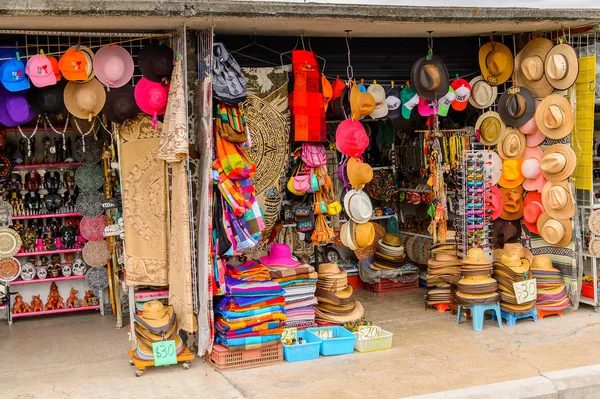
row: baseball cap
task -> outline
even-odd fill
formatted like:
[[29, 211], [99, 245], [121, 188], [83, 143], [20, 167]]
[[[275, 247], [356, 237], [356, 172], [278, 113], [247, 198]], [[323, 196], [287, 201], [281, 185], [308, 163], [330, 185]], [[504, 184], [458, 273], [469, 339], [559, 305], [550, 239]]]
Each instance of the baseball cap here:
[[465, 110], [471, 93], [471, 86], [467, 80], [460, 78], [458, 78], [451, 82], [451, 86], [454, 91], [456, 95], [456, 99], [452, 104], [452, 108], [458, 111], [462, 111]]
[[32, 84], [39, 88], [53, 85], [57, 82], [50, 59], [40, 54], [31, 57], [25, 69], [26, 73], [30, 78]]
[[3, 85], [9, 92], [16, 92], [29, 89], [30, 85], [25, 74], [25, 66], [22, 61], [12, 57], [11, 59], [3, 63], [0, 67], [0, 78]]
[[400, 87], [396, 87], [392, 88], [391, 87], [386, 90], [386, 101], [388, 108], [388, 112], [387, 117], [392, 119], [400, 117], [402, 114], [400, 96]]
[[455, 90], [451, 87], [449, 87], [449, 90], [447, 94], [440, 99], [438, 101], [438, 115], [443, 117], [447, 116], [450, 107], [456, 99], [456, 95]]
[[402, 116], [406, 119], [410, 119], [411, 113], [414, 107], [418, 104], [419, 100], [419, 96], [416, 94], [415, 90], [408, 86], [406, 86], [401, 92], [402, 112]]
[[50, 62], [57, 82], [61, 80], [62, 78], [60, 70], [58, 65], [58, 61], [55, 57], [51, 56], [47, 56]]
[[420, 116], [427, 117], [436, 114], [438, 110], [436, 103], [435, 105], [435, 100], [425, 100], [427, 99], [421, 97], [419, 100], [418, 105], [418, 112]]
[[74, 47], [65, 52], [59, 61], [59, 67], [65, 79], [70, 80], [80, 80], [84, 81], [88, 79], [88, 74], [86, 70], [87, 63], [86, 58], [83, 51], [77, 51]]

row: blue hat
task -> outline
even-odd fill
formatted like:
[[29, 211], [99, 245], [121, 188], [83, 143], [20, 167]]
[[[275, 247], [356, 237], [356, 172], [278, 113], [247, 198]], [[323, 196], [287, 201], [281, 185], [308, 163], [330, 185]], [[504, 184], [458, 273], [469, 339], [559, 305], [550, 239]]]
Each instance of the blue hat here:
[[25, 71], [25, 66], [23, 62], [12, 57], [11, 59], [3, 63], [0, 67], [0, 78], [1, 82], [6, 89], [12, 92], [16, 92], [29, 89], [30, 85], [27, 79]]

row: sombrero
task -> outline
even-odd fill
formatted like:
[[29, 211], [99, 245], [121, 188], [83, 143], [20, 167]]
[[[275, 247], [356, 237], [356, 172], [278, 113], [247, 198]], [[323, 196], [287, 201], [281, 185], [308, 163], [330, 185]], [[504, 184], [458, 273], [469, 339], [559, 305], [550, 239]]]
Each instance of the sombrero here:
[[553, 41], [543, 38], [534, 38], [518, 53], [516, 58], [517, 78], [520, 84], [528, 88], [535, 97], [542, 98], [552, 94], [554, 88], [550, 84], [545, 73], [544, 65], [549, 52], [553, 47]]
[[484, 44], [479, 51], [479, 63], [482, 75], [490, 86], [497, 86], [506, 82], [512, 75], [514, 65], [512, 52], [507, 46], [498, 42], [492, 41]]
[[538, 229], [542, 238], [548, 243], [555, 246], [564, 247], [570, 244], [572, 237], [572, 225], [570, 219], [555, 219], [553, 218], [545, 212], [540, 215], [538, 219], [537, 224]]
[[551, 217], [557, 219], [565, 219], [572, 218], [575, 214], [575, 208], [573, 196], [569, 182], [565, 180], [557, 183], [551, 181], [547, 182], [542, 191], [542, 195], [541, 195], [543, 207], [547, 214]]
[[563, 144], [554, 144], [546, 149], [543, 154], [540, 164], [541, 169], [544, 176], [548, 181], [555, 182], [559, 182], [565, 180], [571, 176], [576, 168], [577, 158], [574, 151], [569, 145]]
[[555, 88], [559, 90], [565, 90], [571, 87], [576, 82], [579, 72], [578, 58], [575, 50], [568, 44], [560, 44], [553, 47], [547, 54], [544, 66], [545, 73], [549, 83]]
[[522, 158], [526, 148], [526, 139], [524, 134], [517, 129], [513, 127], [507, 127], [505, 131], [503, 138], [497, 145], [497, 150], [500, 157], [505, 160], [512, 159], [516, 160], [517, 159]]
[[552, 94], [541, 101], [535, 112], [536, 124], [539, 130], [547, 137], [551, 139], [558, 140], [563, 138], [570, 134], [573, 130], [575, 121], [571, 104], [567, 98], [558, 94]]

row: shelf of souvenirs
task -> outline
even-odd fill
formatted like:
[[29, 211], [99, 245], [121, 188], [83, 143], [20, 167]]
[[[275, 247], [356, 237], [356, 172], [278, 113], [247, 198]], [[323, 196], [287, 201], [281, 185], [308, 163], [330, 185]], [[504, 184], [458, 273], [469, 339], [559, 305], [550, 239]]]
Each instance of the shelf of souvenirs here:
[[48, 315], [54, 314], [76, 312], [90, 310], [99, 310], [101, 305], [93, 305], [95, 306], [90, 306], [70, 308], [61, 309], [46, 311], [31, 312], [15, 314], [12, 314], [12, 318], [29, 317]]
[[381, 170], [393, 170], [395, 167], [391, 165], [389, 166], [376, 166], [372, 167], [373, 172], [374, 171]]
[[404, 231], [399, 231], [398, 234], [403, 235], [401, 234], [408, 235], [423, 238], [429, 239], [433, 239], [433, 237], [429, 235], [421, 234], [412, 232]]
[[84, 274], [85, 275], [64, 277], [50, 278], [41, 279], [35, 278], [31, 280], [15, 280], [9, 283], [11, 286], [14, 285], [24, 285], [28, 284], [47, 283], [61, 281], [63, 281], [85, 279], [86, 275]]
[[67, 213], [54, 213], [30, 215], [14, 216], [13, 215], [12, 220], [22, 220], [34, 219], [57, 218], [61, 218], [78, 217], [82, 216], [82, 214], [77, 212], [71, 212]]
[[22, 164], [14, 166], [13, 170], [33, 170], [42, 169], [46, 170], [49, 169], [54, 169], [73, 168], [81, 166], [83, 164], [80, 162], [63, 162], [61, 163], [54, 163], [32, 164]]
[[74, 249], [64, 249], [58, 250], [44, 251], [24, 252], [20, 252], [15, 255], [15, 257], [35, 256], [48, 255], [58, 254], [75, 253], [79, 253], [83, 251], [83, 248], [76, 248]]
[[404, 188], [400, 188], [397, 190], [407, 192], [424, 193], [429, 193], [432, 191], [429, 189], [425, 189], [427, 190], [421, 189], [416, 189]]

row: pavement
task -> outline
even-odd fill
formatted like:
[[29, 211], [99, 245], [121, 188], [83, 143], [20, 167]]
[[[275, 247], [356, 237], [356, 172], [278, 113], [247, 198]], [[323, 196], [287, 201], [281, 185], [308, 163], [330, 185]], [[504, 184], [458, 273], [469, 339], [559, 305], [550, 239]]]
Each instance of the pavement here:
[[275, 398], [300, 396], [316, 398], [339, 397], [341, 392], [345, 398], [381, 397], [394, 398], [422, 395], [429, 398], [600, 398], [600, 365], [600, 327], [600, 316], [590, 307], [585, 306], [562, 317], [550, 316], [536, 323], [529, 320], [518, 320], [516, 326], [500, 328], [490, 320], [486, 320], [483, 332], [475, 332], [466, 320], [457, 326], [453, 315], [423, 308], [423, 291], [378, 295], [361, 291], [357, 296], [364, 304], [367, 318], [394, 334], [393, 348], [384, 351], [320, 358], [314, 361], [280, 364], [259, 368], [219, 373], [198, 358], [188, 371], [176, 366], [146, 370], [142, 377], [136, 378], [128, 362], [129, 343], [126, 329], [115, 329], [112, 317], [103, 317], [94, 313], [59, 315], [53, 317], [18, 319], [9, 328], [3, 321], [0, 325], [0, 397], [5, 398], [189, 398]]

